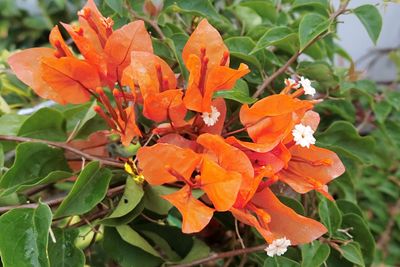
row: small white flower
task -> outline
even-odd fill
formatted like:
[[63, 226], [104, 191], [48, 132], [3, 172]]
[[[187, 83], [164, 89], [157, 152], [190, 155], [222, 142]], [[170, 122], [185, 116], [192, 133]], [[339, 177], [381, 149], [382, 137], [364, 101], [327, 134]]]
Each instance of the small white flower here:
[[265, 250], [266, 251], [268, 256], [272, 257], [276, 255], [280, 256], [284, 254], [287, 250], [287, 248], [291, 245], [291, 241], [285, 237], [275, 240], [270, 244], [268, 246]]
[[315, 144], [316, 139], [313, 137], [314, 132], [310, 126], [306, 126], [302, 124], [297, 124], [292, 131], [292, 134], [296, 143], [296, 145], [300, 145], [301, 147], [305, 147], [309, 148], [311, 144]]
[[299, 82], [304, 90], [304, 93], [307, 95], [315, 96], [314, 95], [316, 92], [315, 88], [312, 87], [311, 82], [310, 80], [305, 78], [302, 75]]
[[201, 116], [204, 122], [207, 126], [213, 126], [217, 122], [220, 115], [220, 113], [215, 106], [211, 106], [211, 113], [207, 112], [203, 112]]
[[293, 86], [291, 87], [296, 89], [300, 87], [300, 84], [295, 80], [291, 78], [286, 78], [284, 82], [285, 82], [286, 86]]

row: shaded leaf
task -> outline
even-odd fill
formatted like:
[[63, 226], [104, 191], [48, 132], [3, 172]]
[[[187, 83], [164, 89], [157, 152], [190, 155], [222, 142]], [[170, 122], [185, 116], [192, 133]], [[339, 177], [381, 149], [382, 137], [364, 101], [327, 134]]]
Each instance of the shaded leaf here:
[[304, 50], [316, 37], [320, 35], [324, 32], [327, 31], [330, 25], [330, 21], [326, 18], [322, 16], [315, 13], [312, 13], [305, 15], [302, 19], [299, 26], [299, 32], [300, 50]]
[[354, 242], [350, 242], [350, 243], [341, 246], [340, 248], [342, 252], [341, 255], [349, 261], [360, 266], [365, 266], [362, 253], [361, 252], [360, 246], [358, 243]]
[[88, 212], [100, 202], [104, 197], [107, 191], [108, 185], [112, 176], [110, 170], [105, 168], [101, 168], [99, 162], [91, 162], [82, 170], [70, 192], [57, 209], [54, 215], [55, 217], [59, 217], [71, 215], [79, 215]]
[[0, 247], [1, 259], [4, 267], [50, 267], [49, 258], [47, 254], [48, 240], [49, 231], [52, 218], [52, 214], [50, 208], [46, 205], [39, 203], [39, 206], [35, 209], [27, 209], [25, 208], [12, 210], [4, 214], [0, 218]]
[[340, 226], [342, 220], [342, 216], [338, 208], [335, 203], [335, 202], [329, 200], [325, 198], [322, 198], [320, 202], [318, 207], [319, 215], [323, 224], [326, 226], [331, 236]]
[[131, 228], [130, 226], [126, 225], [121, 225], [116, 227], [116, 228], [122, 239], [128, 243], [145, 251], [154, 256], [159, 257], [161, 258], [160, 254], [138, 233]]
[[368, 5], [363, 5], [358, 7], [353, 10], [354, 13], [358, 18], [364, 26], [368, 33], [372, 41], [376, 44], [377, 41], [379, 37], [382, 27], [382, 18], [380, 14], [378, 9], [374, 5], [366, 4]]
[[49, 240], [49, 246], [48, 250], [50, 263], [50, 266], [69, 267], [83, 267], [85, 263], [85, 256], [82, 250], [78, 249], [75, 245], [75, 240], [80, 232], [76, 229], [66, 229], [54, 228], [53, 231], [56, 240], [56, 244]]
[[288, 258], [281, 256], [278, 256], [274, 257], [268, 257], [264, 262], [264, 267], [300, 267], [300, 264]]

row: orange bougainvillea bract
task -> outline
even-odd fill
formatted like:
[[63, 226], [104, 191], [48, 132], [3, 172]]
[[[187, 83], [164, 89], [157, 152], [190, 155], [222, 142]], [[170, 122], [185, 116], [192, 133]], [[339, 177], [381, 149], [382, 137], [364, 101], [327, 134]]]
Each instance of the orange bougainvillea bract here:
[[[57, 25], [50, 33], [51, 48], [33, 48], [24, 50], [11, 55], [8, 62], [18, 78], [33, 89], [40, 97], [52, 100], [60, 104], [80, 104], [94, 100], [98, 102], [93, 109], [106, 121], [110, 132], [120, 136], [120, 142], [125, 146], [139, 142], [143, 146], [138, 150], [135, 161], [124, 159], [132, 164], [138, 175], [144, 176], [147, 186], [165, 185], [175, 189], [174, 193], [161, 196], [177, 208], [182, 216], [182, 232], [195, 233], [203, 230], [218, 212], [230, 212], [238, 221], [255, 228], [268, 243], [280, 238], [287, 238], [292, 245], [308, 243], [323, 235], [327, 230], [322, 224], [315, 220], [298, 214], [278, 199], [275, 188], [283, 186], [292, 192], [303, 194], [314, 190], [333, 200], [326, 185], [345, 171], [343, 164], [335, 153], [327, 149], [316, 146], [314, 136], [320, 117], [312, 109], [317, 101], [311, 97], [316, 91], [307, 83], [302, 83], [303, 79], [287, 79], [281, 93], [267, 96], [250, 105], [242, 103], [237, 111], [228, 109], [224, 99], [215, 97], [215, 92], [222, 90], [233, 90], [238, 79], [245, 79], [250, 70], [244, 63], [235, 63], [236, 68], [231, 67], [229, 51], [218, 31], [205, 19], [201, 20], [188, 39], [182, 51], [183, 66], [188, 70], [188, 78], [185, 82], [178, 63], [172, 67], [153, 52], [152, 41], [143, 21], [138, 20], [114, 30], [112, 18], [103, 17], [92, 0], [79, 12], [79, 24], [61, 24], [74, 42], [80, 54], [74, 53], [64, 40]], [[201, 196], [194, 194], [194, 190], [204, 192]]]

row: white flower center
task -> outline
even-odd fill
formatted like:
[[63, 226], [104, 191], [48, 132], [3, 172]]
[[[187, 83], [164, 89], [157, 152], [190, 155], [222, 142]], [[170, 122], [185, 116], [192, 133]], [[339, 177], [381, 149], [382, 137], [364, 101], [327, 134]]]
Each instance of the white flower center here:
[[316, 139], [313, 137], [314, 132], [310, 126], [306, 126], [302, 124], [297, 124], [292, 131], [292, 134], [294, 138], [296, 145], [300, 145], [301, 147], [305, 147], [309, 148], [311, 144], [315, 144]]
[[270, 244], [268, 246], [265, 250], [266, 251], [268, 256], [272, 257], [276, 255], [280, 256], [284, 254], [287, 250], [287, 248], [291, 245], [291, 241], [285, 237], [275, 240]]
[[215, 106], [211, 106], [211, 113], [207, 112], [203, 112], [201, 116], [204, 122], [207, 126], [213, 126], [217, 122], [220, 115], [220, 113]]
[[314, 96], [314, 95], [316, 92], [315, 87], [314, 89], [311, 85], [311, 81], [310, 80], [305, 78], [306, 77], [301, 76], [299, 82], [304, 90], [304, 94]]

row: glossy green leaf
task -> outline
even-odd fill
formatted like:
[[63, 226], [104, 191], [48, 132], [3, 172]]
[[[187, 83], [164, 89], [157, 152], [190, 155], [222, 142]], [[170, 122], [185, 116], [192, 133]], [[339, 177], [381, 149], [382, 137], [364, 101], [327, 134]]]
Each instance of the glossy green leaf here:
[[358, 243], [354, 242], [350, 242], [350, 243], [340, 246], [340, 249], [342, 253], [342, 256], [348, 260], [349, 261], [359, 266], [365, 266], [362, 253], [361, 252], [360, 246]]
[[248, 1], [247, 1], [240, 3], [240, 5], [246, 7], [250, 8], [256, 12], [261, 18], [263, 23], [271, 22], [274, 23], [277, 19], [277, 15], [278, 15], [275, 7], [273, 3], [268, 1], [252, 0]]
[[234, 7], [234, 11], [236, 15], [242, 23], [244, 29], [248, 30], [262, 24], [262, 18], [256, 11], [249, 7], [245, 6], [238, 5]]
[[0, 217], [0, 249], [1, 259], [4, 267], [50, 267], [49, 258], [47, 252], [49, 231], [52, 218], [52, 214], [50, 208], [46, 205], [40, 203], [38, 207], [34, 209], [23, 208], [11, 210]]
[[10, 169], [0, 178], [0, 195], [4, 195], [8, 194], [37, 185], [56, 181], [56, 180], [70, 177], [68, 165], [64, 157], [64, 152], [58, 148], [54, 148], [42, 143], [20, 143], [16, 149], [16, 155], [14, 163]]
[[279, 26], [270, 29], [262, 36], [261, 36], [252, 52], [252, 54], [262, 49], [264, 49], [270, 46], [275, 46], [281, 49], [290, 53], [295, 53], [298, 48], [298, 34], [293, 32], [293, 30], [285, 26]]
[[268, 257], [264, 262], [264, 267], [300, 267], [300, 264], [288, 258], [281, 256], [277, 256], [273, 257]]
[[360, 216], [361, 217], [363, 216], [360, 207], [358, 206], [354, 203], [347, 200], [341, 199], [340, 199], [335, 202], [342, 213], [342, 214], [346, 214], [353, 213]]
[[108, 255], [114, 260], [122, 267], [129, 267], [136, 266], [139, 262], [141, 267], [158, 267], [162, 263], [161, 259], [150, 254], [135, 246], [133, 246], [123, 240], [120, 236], [115, 228], [105, 227], [104, 232], [104, 238], [102, 242], [104, 248]]
[[127, 225], [121, 225], [116, 227], [117, 230], [123, 240], [131, 245], [139, 248], [145, 251], [154, 256], [159, 257], [161, 258], [160, 254], [138, 233], [129, 226]]
[[299, 32], [300, 50], [304, 50], [310, 43], [323, 33], [328, 30], [328, 29], [330, 25], [330, 21], [326, 18], [322, 16], [315, 13], [312, 13], [305, 15], [302, 19], [299, 26]]
[[330, 248], [328, 244], [317, 242], [319, 241], [314, 241], [313, 243], [302, 245], [301, 248], [302, 260], [301, 267], [318, 267], [322, 265], [327, 259], [329, 255], [330, 251]]
[[116, 218], [121, 217], [129, 213], [130, 212], [138, 205], [142, 198], [144, 194], [144, 192], [141, 185], [138, 185], [131, 177], [127, 177], [126, 184], [124, 193], [119, 202], [118, 205], [112, 213], [108, 218]]
[[378, 9], [374, 5], [366, 4], [368, 5], [363, 5], [358, 7], [353, 10], [354, 13], [358, 18], [364, 26], [365, 29], [367, 30], [368, 34], [372, 41], [376, 44], [377, 41], [379, 37], [382, 27], [382, 18], [380, 14]]
[[13, 136], [17, 135], [20, 128], [22, 124], [23, 124], [27, 117], [25, 116], [14, 114], [6, 114], [0, 117], [0, 134], [3, 135], [13, 135]]
[[221, 97], [227, 99], [235, 100], [236, 101], [243, 104], [250, 104], [255, 102], [257, 100], [249, 96], [249, 92], [247, 84], [244, 80], [240, 79], [239, 79], [232, 90], [224, 90], [218, 91], [214, 93], [214, 98]]
[[57, 209], [54, 216], [56, 217], [60, 217], [72, 215], [79, 215], [88, 212], [100, 202], [105, 196], [112, 176], [110, 170], [105, 168], [101, 168], [99, 162], [91, 162], [85, 167], [76, 180], [74, 185], [69, 193]]
[[243, 37], [239, 36], [241, 37], [231, 37], [226, 39], [225, 42], [230, 52], [230, 56], [243, 60], [250, 63], [254, 65], [259, 69], [263, 69], [260, 62], [256, 55], [249, 55], [254, 48], [256, 44], [255, 43], [251, 38], [247, 37]]
[[145, 190], [144, 201], [145, 208], [160, 215], [166, 215], [173, 206], [169, 202], [162, 198], [161, 199], [161, 195], [167, 195], [177, 191], [176, 190], [176, 189], [170, 187], [162, 186], [146, 186]]
[[360, 245], [364, 260], [366, 265], [368, 265], [372, 263], [374, 256], [375, 246], [375, 242], [373, 237], [371, 233], [368, 228], [368, 226], [364, 220], [359, 216], [355, 214], [344, 214], [341, 228], [345, 229], [350, 227], [349, 233], [353, 236], [353, 240], [359, 243]]
[[338, 79], [334, 72], [332, 68], [328, 63], [321, 61], [309, 62], [311, 61], [303, 61], [298, 64], [297, 68], [297, 72], [301, 75], [306, 77], [311, 80], [315, 80], [324, 90], [331, 88], [335, 88], [338, 84]]
[[371, 161], [371, 156], [373, 152], [375, 144], [374, 140], [371, 136], [361, 137], [357, 132], [353, 125], [347, 122], [341, 121], [333, 122], [330, 127], [324, 132], [318, 136], [317, 140], [322, 144], [330, 148], [339, 153], [343, 153], [343, 155], [349, 156], [361, 162], [368, 163]]
[[65, 229], [56, 228], [52, 229], [56, 241], [55, 243], [51, 240], [49, 241], [48, 250], [49, 258], [50, 262], [50, 266], [71, 267], [83, 267], [85, 263], [85, 256], [82, 250], [78, 249], [75, 245], [75, 240], [80, 232], [76, 229]]
[[342, 220], [342, 216], [335, 202], [329, 200], [325, 198], [322, 198], [320, 202], [318, 207], [319, 215], [323, 224], [326, 226], [330, 234], [331, 235], [336, 232], [336, 230], [340, 227]]
[[329, 4], [327, 0], [295, 0], [292, 5], [292, 8], [296, 8], [306, 6], [317, 6], [322, 8], [326, 8], [326, 10], [329, 6]]
[[42, 108], [36, 112], [26, 119], [20, 128], [18, 132], [18, 136], [29, 137], [33, 138], [49, 140], [54, 141], [64, 141], [67, 137], [65, 130], [65, 119], [61, 112], [53, 109], [47, 108]]

